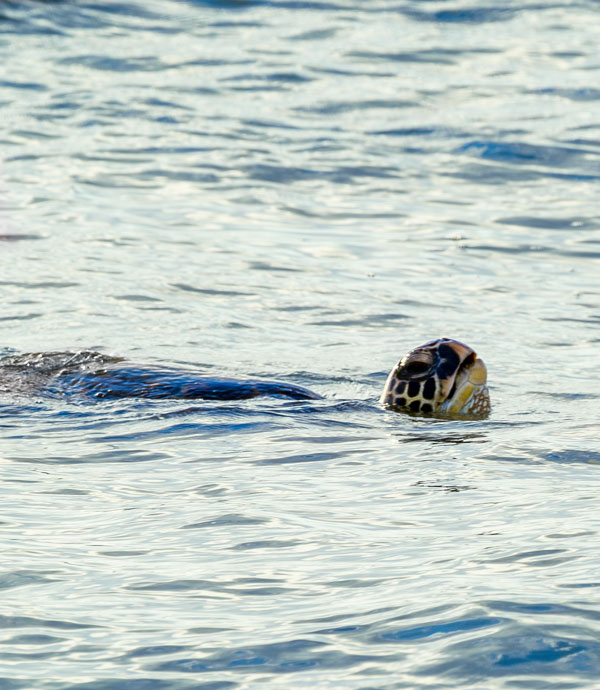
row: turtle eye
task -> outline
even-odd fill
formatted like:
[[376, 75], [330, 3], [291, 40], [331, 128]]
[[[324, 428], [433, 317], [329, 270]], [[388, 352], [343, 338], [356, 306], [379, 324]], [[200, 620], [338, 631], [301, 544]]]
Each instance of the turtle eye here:
[[404, 368], [407, 373], [414, 374], [419, 374], [424, 372], [429, 369], [429, 363], [419, 360], [414, 360], [407, 363]]

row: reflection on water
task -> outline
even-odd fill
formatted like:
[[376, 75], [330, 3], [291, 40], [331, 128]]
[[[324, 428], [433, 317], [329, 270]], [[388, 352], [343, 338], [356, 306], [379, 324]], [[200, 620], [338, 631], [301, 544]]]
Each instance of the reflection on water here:
[[[600, 140], [596, 16], [594, 3], [467, 3], [150, 1], [125, 3], [9, 2], [0, 10], [0, 236], [1, 356], [30, 352], [93, 350], [162, 368], [171, 364], [216, 376], [284, 381], [320, 392], [322, 400], [179, 401], [139, 399], [87, 401], [77, 396], [38, 396], [16, 375], [0, 394], [3, 550], [0, 685], [9, 688], [134, 690], [295, 687], [309, 683], [322, 688], [591, 688], [600, 671], [596, 517], [599, 448], [597, 361]], [[389, 369], [410, 347], [444, 335], [472, 344], [485, 359], [494, 407], [489, 421], [440, 421], [390, 413], [376, 405]]]
[[474, 443], [485, 443], [487, 437], [485, 433], [471, 432], [460, 432], [453, 434], [442, 433], [440, 434], [417, 434], [404, 436], [400, 440], [404, 443], [418, 443], [425, 442], [435, 444], [451, 444]]

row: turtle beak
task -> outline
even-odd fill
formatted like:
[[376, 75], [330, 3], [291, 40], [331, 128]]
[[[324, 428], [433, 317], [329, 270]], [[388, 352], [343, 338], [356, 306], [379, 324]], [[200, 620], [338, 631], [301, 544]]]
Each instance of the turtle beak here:
[[474, 355], [463, 362], [456, 375], [453, 394], [442, 405], [440, 409], [444, 414], [480, 417], [487, 416], [490, 410], [489, 393], [486, 385], [487, 377], [487, 369], [485, 363]]

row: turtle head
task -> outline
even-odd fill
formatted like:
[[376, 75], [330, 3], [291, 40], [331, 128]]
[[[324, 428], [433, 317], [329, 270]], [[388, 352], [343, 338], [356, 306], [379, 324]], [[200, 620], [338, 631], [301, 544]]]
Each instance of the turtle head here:
[[464, 344], [450, 338], [441, 338], [426, 343], [412, 350], [404, 356], [389, 374], [380, 402], [386, 407], [401, 411], [430, 414], [434, 416], [445, 417], [482, 418], [489, 414], [490, 408], [489, 392], [486, 384], [487, 370], [483, 361], [478, 358], [474, 350]]

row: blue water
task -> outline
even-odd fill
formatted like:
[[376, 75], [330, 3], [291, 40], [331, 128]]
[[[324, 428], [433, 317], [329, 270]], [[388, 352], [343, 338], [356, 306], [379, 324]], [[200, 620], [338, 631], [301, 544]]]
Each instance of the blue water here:
[[[560, 690], [597, 687], [600, 675], [599, 436], [598, 345], [600, 341], [600, 74], [597, 2], [371, 1], [268, 1], [10, 2], [0, 4], [0, 354], [93, 349], [155, 366], [185, 365], [208, 375], [274, 379], [309, 387], [324, 399], [298, 402], [264, 398], [238, 402], [133, 400], [91, 402], [75, 394], [49, 398], [0, 380], [1, 539], [0, 686], [3, 690], [278, 690], [282, 688], [385, 690], [430, 688]], [[389, 368], [411, 347], [443, 335], [472, 345], [488, 364], [493, 410], [489, 421], [443, 421], [388, 413], [376, 404]]]

